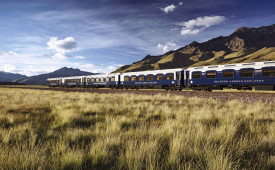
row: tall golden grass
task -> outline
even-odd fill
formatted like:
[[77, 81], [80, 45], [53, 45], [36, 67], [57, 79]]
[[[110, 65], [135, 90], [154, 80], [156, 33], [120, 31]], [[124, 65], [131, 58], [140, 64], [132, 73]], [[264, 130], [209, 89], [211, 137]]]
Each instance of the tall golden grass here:
[[187, 98], [179, 96], [166, 96], [158, 95], [152, 96], [129, 94], [98, 94], [70, 92], [62, 92], [0, 88], [0, 168], [5, 169], [218, 169], [274, 169], [275, 165], [275, 110], [274, 105], [265, 105], [260, 103], [246, 104], [239, 101], [233, 101], [223, 102], [211, 99]]

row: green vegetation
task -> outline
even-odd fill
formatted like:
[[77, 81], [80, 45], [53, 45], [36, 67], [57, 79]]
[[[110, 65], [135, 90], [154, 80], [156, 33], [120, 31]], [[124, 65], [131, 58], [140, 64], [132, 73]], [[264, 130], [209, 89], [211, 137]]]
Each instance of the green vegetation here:
[[131, 94], [100, 94], [46, 91], [19, 89], [8, 89], [0, 88], [0, 169], [141, 169], [275, 169], [275, 106], [258, 103], [249, 105], [238, 101], [221, 102], [213, 99], [186, 98], [178, 96], [150, 96]]

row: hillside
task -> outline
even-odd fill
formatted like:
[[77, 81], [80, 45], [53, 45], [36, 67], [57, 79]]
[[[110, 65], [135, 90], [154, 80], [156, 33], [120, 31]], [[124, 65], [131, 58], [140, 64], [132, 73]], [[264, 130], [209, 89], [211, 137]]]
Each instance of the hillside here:
[[19, 74], [15, 74], [6, 72], [0, 71], [0, 82], [10, 82], [14, 81], [18, 79], [26, 78], [27, 76]]
[[221, 36], [202, 43], [194, 42], [184, 47], [178, 49], [174, 51], [170, 51], [162, 55], [156, 56], [152, 56], [148, 55], [140, 61], [134, 63], [130, 65], [126, 65], [121, 67], [113, 72], [128, 72], [132, 71], [155, 70], [159, 69], [180, 68], [184, 68], [194, 66], [225, 64], [247, 62], [267, 61], [271, 61], [275, 60], [275, 24], [268, 26], [264, 26], [257, 28], [249, 28], [243, 27], [238, 29], [230, 35], [225, 37]]
[[61, 77], [75, 76], [92, 75], [93, 73], [82, 71], [78, 69], [69, 68], [65, 67], [62, 68], [50, 73], [38, 75], [37, 76], [33, 76], [17, 80], [16, 82], [31, 85], [37, 85], [44, 84], [46, 83], [46, 79], [50, 78]]

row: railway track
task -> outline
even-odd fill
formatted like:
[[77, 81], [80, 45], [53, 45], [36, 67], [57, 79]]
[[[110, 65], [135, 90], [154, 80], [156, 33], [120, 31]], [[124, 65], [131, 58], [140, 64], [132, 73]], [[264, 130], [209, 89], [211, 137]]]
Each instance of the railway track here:
[[245, 91], [237, 92], [227, 92], [221, 91], [217, 92], [215, 91], [211, 92], [199, 91], [175, 91], [153, 90], [124, 90], [126, 89], [121, 90], [101, 89], [94, 89], [72, 88], [51, 88], [29, 87], [3, 87], [3, 86], [0, 88], [15, 88], [26, 89], [47, 90], [57, 91], [72, 92], [79, 92], [100, 93], [127, 93], [145, 95], [155, 95], [159, 94], [164, 95], [170, 94], [171, 95], [175, 95], [187, 97], [188, 97], [211, 98], [223, 101], [234, 100], [239, 100], [244, 102], [245, 103], [251, 103], [262, 102], [262, 103], [275, 105], [275, 93], [270, 92], [243, 92]]

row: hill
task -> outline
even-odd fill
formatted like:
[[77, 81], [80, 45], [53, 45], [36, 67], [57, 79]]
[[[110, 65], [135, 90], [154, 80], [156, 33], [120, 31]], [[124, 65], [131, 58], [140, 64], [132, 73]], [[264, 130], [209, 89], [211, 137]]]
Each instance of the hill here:
[[10, 82], [14, 81], [18, 79], [26, 78], [27, 76], [19, 74], [15, 74], [6, 72], [0, 71], [0, 82]]
[[79, 70], [80, 69], [76, 69], [64, 67], [62, 68], [50, 73], [38, 75], [37, 76], [33, 76], [17, 80], [16, 82], [31, 85], [37, 85], [44, 84], [46, 83], [46, 79], [50, 78], [61, 77], [76, 76], [91, 75], [95, 73], [93, 73], [87, 72]]
[[235, 32], [228, 36], [221, 36], [202, 43], [194, 42], [184, 47], [178, 49], [174, 51], [170, 51], [162, 55], [156, 56], [152, 56], [148, 55], [140, 61], [132, 63], [131, 65], [126, 65], [121, 67], [113, 72], [127, 72], [134, 71], [155, 70], [160, 69], [179, 68], [183, 68], [195, 66], [214, 65], [221, 64], [225, 64], [247, 62], [270, 61], [275, 60], [275, 24], [268, 26], [263, 26], [256, 28], [250, 28], [244, 27], [238, 28]]

